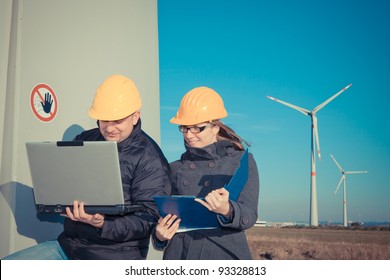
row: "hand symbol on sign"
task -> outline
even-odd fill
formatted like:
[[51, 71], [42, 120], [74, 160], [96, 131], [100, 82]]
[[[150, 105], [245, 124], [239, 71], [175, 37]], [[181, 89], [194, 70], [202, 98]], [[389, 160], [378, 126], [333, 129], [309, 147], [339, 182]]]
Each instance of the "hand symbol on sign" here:
[[52, 104], [53, 102], [51, 95], [47, 92], [46, 94], [45, 92], [45, 103], [41, 102], [41, 104], [45, 113], [50, 113]]

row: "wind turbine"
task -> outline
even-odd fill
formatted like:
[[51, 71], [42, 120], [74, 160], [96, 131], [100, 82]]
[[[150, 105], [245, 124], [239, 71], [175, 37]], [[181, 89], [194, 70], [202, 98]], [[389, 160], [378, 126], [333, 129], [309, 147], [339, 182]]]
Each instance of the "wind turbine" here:
[[355, 174], [368, 173], [368, 171], [344, 171], [337, 161], [336, 160], [332, 154], [331, 157], [339, 169], [342, 174], [342, 176], [337, 187], [335, 191], [335, 195], [336, 194], [342, 182], [344, 182], [344, 188], [343, 207], [343, 223], [344, 227], [347, 227], [348, 226], [347, 221], [347, 215], [346, 196], [346, 175], [349, 174]]
[[344, 88], [316, 107], [311, 111], [297, 106], [283, 101], [270, 96], [266, 96], [272, 100], [280, 103], [296, 110], [306, 115], [311, 117], [311, 166], [310, 201], [310, 226], [318, 226], [318, 212], [317, 203], [316, 180], [316, 161], [315, 150], [317, 150], [318, 158], [321, 159], [319, 139], [318, 132], [317, 118], [316, 113], [326, 105], [338, 96], [353, 84], [350, 84]]

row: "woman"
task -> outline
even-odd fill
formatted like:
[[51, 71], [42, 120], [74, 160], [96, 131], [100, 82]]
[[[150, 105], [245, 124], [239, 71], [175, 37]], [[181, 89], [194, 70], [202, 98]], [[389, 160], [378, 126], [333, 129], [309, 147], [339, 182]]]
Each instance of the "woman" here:
[[229, 200], [229, 193], [224, 187], [229, 181], [239, 165], [241, 157], [244, 153], [244, 149], [241, 138], [230, 128], [219, 120], [227, 116], [223, 101], [216, 91], [206, 87], [198, 87], [188, 92], [183, 98], [176, 116], [171, 119], [171, 123], [178, 124], [180, 130], [183, 134], [186, 151], [180, 159], [171, 163], [172, 181], [172, 195], [192, 195], [205, 198], [204, 200], [196, 199], [203, 206], [216, 213], [220, 227], [213, 229], [204, 229], [177, 233], [180, 223], [176, 216], [170, 214], [160, 219], [153, 236], [153, 243], [156, 249], [164, 250], [164, 259], [252, 259], [244, 231], [252, 227], [257, 219], [257, 213], [259, 189], [259, 178], [256, 164], [253, 155], [249, 153], [249, 174], [248, 179], [237, 201]]

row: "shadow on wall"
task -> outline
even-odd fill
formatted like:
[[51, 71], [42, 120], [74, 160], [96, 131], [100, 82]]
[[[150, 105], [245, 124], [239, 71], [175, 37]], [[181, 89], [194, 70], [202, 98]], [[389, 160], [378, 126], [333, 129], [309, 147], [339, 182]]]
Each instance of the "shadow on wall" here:
[[37, 213], [35, 205], [33, 190], [31, 187], [17, 182], [10, 182], [1, 186], [1, 191], [13, 190], [15, 197], [15, 209], [10, 205], [13, 212], [18, 234], [33, 239], [38, 243], [48, 240], [56, 239], [63, 227], [64, 218], [58, 215], [42, 215]]
[[[32, 187], [16, 182], [10, 182], [10, 183], [0, 186], [1, 190], [14, 190], [15, 196], [15, 210], [10, 204], [10, 206], [13, 211], [18, 234], [33, 239], [38, 243], [49, 240], [56, 239], [63, 229], [64, 217], [57, 215], [39, 214], [36, 210], [33, 189]], [[81, 126], [74, 124], [64, 131], [62, 141], [68, 141], [73, 140], [75, 136], [82, 132], [84, 130]]]
[[67, 128], [63, 134], [63, 138], [61, 139], [64, 141], [70, 141], [74, 139], [74, 137], [78, 135], [79, 134], [85, 130], [78, 124], [74, 124]]
[[31, 187], [19, 183], [15, 183], [15, 196], [16, 206], [14, 212], [15, 219], [17, 228], [17, 232], [21, 235], [34, 239], [38, 243], [48, 240], [56, 239], [63, 228], [64, 217], [57, 215], [50, 215], [38, 214], [36, 210], [35, 205], [33, 190]]

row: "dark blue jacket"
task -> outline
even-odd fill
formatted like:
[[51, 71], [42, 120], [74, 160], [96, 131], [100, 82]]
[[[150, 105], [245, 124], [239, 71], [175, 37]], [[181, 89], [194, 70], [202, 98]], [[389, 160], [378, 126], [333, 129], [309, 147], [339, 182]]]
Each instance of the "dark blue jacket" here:
[[[65, 219], [64, 230], [58, 238], [60, 245], [71, 259], [146, 259], [151, 231], [158, 220], [159, 214], [153, 200], [153, 195], [170, 195], [170, 175], [169, 164], [159, 147], [141, 128], [140, 119], [129, 137], [118, 144], [118, 149], [125, 202], [145, 205], [145, 210], [121, 216], [105, 216], [105, 221], [102, 229], [98, 229], [88, 224]], [[98, 128], [80, 133], [74, 140], [87, 141], [105, 141]], [[88, 166], [86, 166], [86, 175], [88, 172]]]

